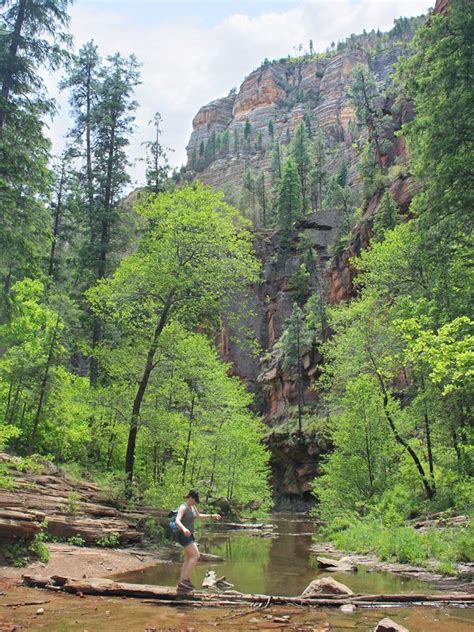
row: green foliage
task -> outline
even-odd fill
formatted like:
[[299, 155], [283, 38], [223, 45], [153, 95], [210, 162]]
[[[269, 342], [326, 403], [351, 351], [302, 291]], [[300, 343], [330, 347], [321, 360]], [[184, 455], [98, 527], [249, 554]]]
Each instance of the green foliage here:
[[[471, 418], [474, 400], [473, 381], [472, 272], [467, 263], [472, 242], [472, 224], [466, 216], [472, 205], [472, 189], [459, 179], [470, 170], [466, 152], [474, 105], [466, 83], [471, 61], [473, 10], [466, 3], [454, 1], [446, 14], [434, 16], [415, 36], [412, 56], [400, 64], [398, 81], [403, 83], [404, 94], [415, 101], [416, 117], [402, 129], [410, 147], [410, 165], [421, 186], [410, 207], [410, 216], [404, 223], [388, 190], [383, 193], [374, 222], [374, 238], [369, 248], [350, 262], [357, 271], [357, 298], [327, 311], [333, 336], [324, 346], [325, 363], [318, 387], [325, 390], [324, 402], [330, 415], [327, 424], [334, 447], [323, 466], [323, 476], [313, 483], [319, 503], [315, 512], [333, 527], [343, 529], [335, 538], [339, 546], [364, 551], [373, 550], [386, 559], [425, 564], [434, 556], [450, 572], [455, 561], [472, 557], [472, 548], [465, 547], [473, 528], [421, 534], [403, 525], [408, 519], [424, 513], [443, 511], [472, 512], [473, 459]], [[390, 129], [381, 108], [377, 83], [367, 69], [359, 67], [354, 70], [351, 95], [360, 125], [369, 136], [363, 150], [366, 192], [369, 196], [388, 185], [383, 158]], [[341, 185], [337, 180], [329, 184], [333, 196]]]
[[310, 168], [311, 163], [310, 156], [310, 137], [308, 132], [308, 128], [304, 120], [298, 127], [290, 148], [290, 153], [296, 165], [301, 186], [302, 206], [302, 210], [304, 214], [308, 211], [310, 200]]
[[1, 558], [8, 564], [13, 565], [19, 569], [28, 565], [32, 559], [38, 560], [44, 564], [47, 564], [50, 558], [49, 550], [45, 542], [46, 536], [44, 531], [41, 531], [31, 538], [17, 538], [11, 543], [2, 543]]
[[114, 548], [118, 546], [120, 542], [119, 535], [116, 533], [112, 532], [102, 536], [96, 541], [96, 545], [103, 548]]
[[66, 507], [66, 513], [71, 516], [76, 516], [80, 511], [80, 496], [77, 492], [71, 491], [68, 495]]
[[83, 539], [80, 535], [76, 535], [69, 538], [68, 537], [67, 543], [73, 546], [82, 547], [84, 546], [86, 542], [84, 538]]
[[382, 240], [386, 231], [388, 230], [392, 230], [401, 220], [398, 207], [392, 197], [389, 191], [385, 191], [375, 216], [373, 226], [374, 238], [378, 241]]
[[278, 216], [279, 226], [283, 233], [284, 237], [289, 237], [292, 231], [294, 221], [300, 216], [303, 210], [303, 204], [301, 186], [296, 164], [291, 158], [288, 158], [285, 163], [282, 177], [279, 189], [278, 210]]
[[441, 572], [451, 574], [455, 563], [472, 561], [474, 557], [474, 536], [472, 522], [466, 527], [450, 528], [442, 530], [418, 531], [412, 527], [404, 526], [386, 526], [377, 521], [365, 520], [357, 523], [347, 529], [334, 534], [333, 540], [337, 548], [348, 551], [355, 551], [363, 554], [374, 553], [383, 560], [432, 567], [432, 560], [436, 560], [435, 568]]

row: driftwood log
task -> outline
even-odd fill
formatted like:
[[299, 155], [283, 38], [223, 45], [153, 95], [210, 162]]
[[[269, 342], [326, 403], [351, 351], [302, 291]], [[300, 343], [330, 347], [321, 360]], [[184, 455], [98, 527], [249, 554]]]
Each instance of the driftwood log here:
[[310, 598], [246, 594], [233, 591], [210, 595], [203, 592], [196, 592], [189, 596], [177, 595], [175, 588], [142, 584], [133, 584], [98, 578], [76, 579], [57, 576], [47, 577], [35, 575], [23, 575], [23, 583], [28, 586], [76, 594], [112, 597], [126, 597], [150, 600], [159, 604], [186, 605], [196, 607], [248, 605], [254, 604], [281, 605], [298, 605], [318, 607], [339, 607], [343, 605], [350, 604], [360, 607], [388, 606], [399, 605], [466, 607], [474, 607], [474, 595], [463, 593], [413, 594], [413, 593], [385, 595], [355, 594], [348, 596], [325, 594], [315, 595]]

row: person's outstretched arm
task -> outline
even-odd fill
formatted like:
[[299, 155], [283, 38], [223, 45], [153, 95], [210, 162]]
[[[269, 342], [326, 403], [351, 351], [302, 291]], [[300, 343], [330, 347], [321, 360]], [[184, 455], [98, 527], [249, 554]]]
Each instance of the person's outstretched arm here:
[[200, 519], [209, 519], [216, 520], [218, 521], [222, 519], [222, 516], [219, 514], [207, 514], [201, 513], [195, 508], [196, 513], [196, 517]]

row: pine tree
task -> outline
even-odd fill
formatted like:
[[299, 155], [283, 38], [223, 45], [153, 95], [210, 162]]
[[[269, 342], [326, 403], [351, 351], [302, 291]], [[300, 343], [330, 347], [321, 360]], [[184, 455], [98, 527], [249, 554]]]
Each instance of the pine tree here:
[[[96, 211], [95, 216], [97, 240], [92, 246], [92, 263], [96, 280], [102, 280], [112, 269], [113, 237], [119, 223], [120, 217], [118, 205], [123, 188], [130, 180], [127, 169], [130, 164], [126, 150], [133, 127], [137, 102], [133, 99], [134, 89], [140, 82], [139, 65], [135, 57], [124, 58], [118, 53], [107, 58], [108, 64], [102, 68], [99, 74], [99, 98], [95, 111], [95, 155], [94, 174], [96, 185]], [[103, 335], [99, 321], [95, 318], [92, 335], [92, 350], [96, 348]], [[98, 364], [94, 355], [91, 360], [90, 373], [91, 384], [96, 384], [98, 376]]]
[[264, 171], [261, 171], [256, 181], [255, 186], [256, 193], [259, 205], [261, 212], [261, 219], [263, 227], [266, 228], [267, 226], [267, 204], [268, 206], [267, 195], [265, 177]]
[[222, 151], [224, 155], [228, 155], [228, 154], [230, 150], [230, 135], [228, 127], [223, 133], [222, 138], [221, 145]]
[[234, 153], [238, 154], [240, 150], [240, 136], [239, 131], [236, 127], [234, 130]]
[[272, 143], [273, 143], [274, 137], [274, 126], [273, 121], [271, 118], [268, 123], [268, 133]]
[[39, 72], [40, 68], [47, 67], [54, 69], [60, 68], [65, 59], [66, 51], [64, 47], [69, 45], [70, 37], [62, 30], [67, 28], [69, 21], [67, 10], [72, 0], [5, 0], [1, 3], [3, 28], [2, 39], [2, 54], [0, 60], [0, 77], [1, 83], [0, 106], [0, 130], [2, 130], [8, 114], [14, 115], [16, 109], [26, 103], [34, 101], [46, 111], [51, 110], [52, 104], [39, 96], [43, 91], [44, 85]]
[[69, 38], [63, 31], [68, 25], [67, 9], [70, 0], [9, 0], [1, 3], [0, 100], [0, 280], [2, 285], [0, 307], [0, 321], [9, 317], [10, 291], [15, 282], [25, 276], [40, 276], [48, 247], [50, 220], [47, 201], [52, 180], [48, 166], [50, 143], [45, 136], [43, 120], [53, 109], [53, 103], [47, 96], [41, 73], [45, 67], [57, 69], [66, 58]]
[[67, 76], [59, 83], [62, 90], [68, 89], [70, 93], [69, 102], [71, 106], [75, 124], [69, 132], [72, 143], [72, 148], [78, 158], [82, 158], [85, 162], [85, 167], [82, 179], [84, 184], [90, 235], [90, 243], [94, 242], [97, 237], [95, 229], [95, 186], [93, 170], [93, 136], [96, 124], [95, 111], [99, 98], [99, 73], [101, 65], [101, 59], [99, 55], [97, 46], [92, 41], [85, 44], [80, 50], [78, 56], [74, 58]]
[[291, 145], [290, 151], [297, 168], [300, 181], [303, 207], [303, 213], [306, 214], [309, 207], [309, 183], [310, 161], [310, 147], [306, 123], [301, 122], [297, 129], [295, 136]]
[[373, 227], [374, 237], [376, 241], [383, 241], [385, 232], [394, 228], [401, 221], [399, 209], [392, 196], [389, 191], [385, 191], [374, 218]]
[[313, 164], [309, 178], [311, 183], [310, 188], [311, 205], [313, 210], [322, 210], [324, 197], [328, 178], [326, 147], [326, 141], [324, 133], [322, 129], [318, 127], [314, 133], [312, 148], [312, 160]]
[[284, 236], [285, 241], [291, 233], [295, 219], [302, 214], [303, 207], [301, 186], [296, 164], [292, 158], [288, 158], [285, 163], [279, 190], [278, 211], [279, 224]]
[[251, 124], [249, 118], [246, 118], [244, 129], [244, 140], [246, 144], [246, 148], [250, 150], [251, 135], [252, 131]]
[[387, 152], [392, 143], [386, 138], [386, 132], [390, 125], [390, 117], [384, 115], [380, 102], [382, 94], [375, 77], [371, 71], [362, 65], [357, 65], [351, 73], [351, 84], [349, 92], [349, 97], [354, 105], [358, 124], [367, 130], [369, 137], [369, 144], [372, 145], [376, 156], [377, 163], [380, 173], [384, 173], [383, 155]]
[[160, 126], [162, 119], [160, 112], [156, 112], [153, 119], [149, 124], [153, 123], [155, 131], [155, 137], [153, 141], [147, 141], [144, 144], [148, 151], [147, 160], [146, 179], [149, 190], [156, 194], [165, 190], [167, 181], [169, 177], [170, 169], [166, 153], [160, 142], [161, 131]]

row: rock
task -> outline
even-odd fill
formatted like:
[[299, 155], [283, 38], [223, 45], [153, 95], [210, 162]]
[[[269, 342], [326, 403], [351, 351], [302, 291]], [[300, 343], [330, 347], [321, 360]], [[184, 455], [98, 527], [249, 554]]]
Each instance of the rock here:
[[317, 557], [318, 567], [326, 570], [332, 572], [357, 572], [357, 567], [352, 561], [349, 557], [344, 557], [339, 560], [333, 560], [329, 558]]
[[409, 630], [400, 624], [398, 624], [389, 618], [385, 618], [380, 621], [374, 629], [374, 632], [409, 632]]
[[340, 611], [346, 613], [354, 613], [356, 610], [356, 606], [353, 604], [342, 604], [344, 605], [340, 606]]
[[328, 594], [353, 595], [353, 591], [345, 585], [335, 580], [331, 577], [324, 577], [313, 581], [312, 581], [301, 595], [301, 597], [310, 597], [315, 595]]
[[44, 608], [38, 608], [36, 612], [37, 615], [43, 615], [45, 611]]
[[225, 561], [223, 557], [207, 553], [204, 553], [200, 552], [200, 561], [203, 562], [221, 562]]

